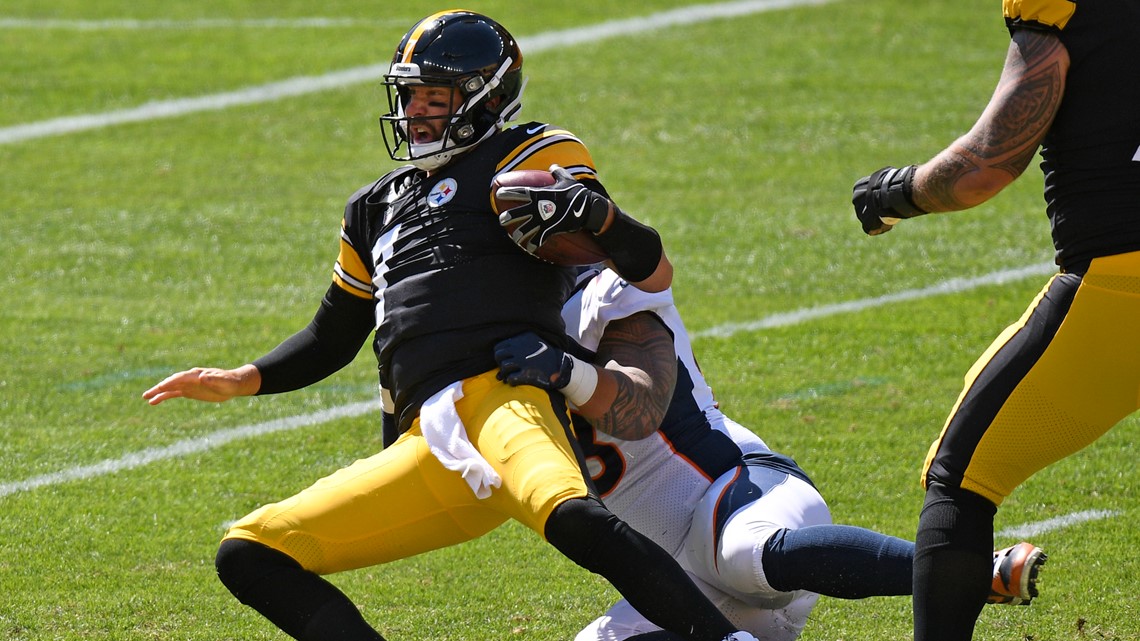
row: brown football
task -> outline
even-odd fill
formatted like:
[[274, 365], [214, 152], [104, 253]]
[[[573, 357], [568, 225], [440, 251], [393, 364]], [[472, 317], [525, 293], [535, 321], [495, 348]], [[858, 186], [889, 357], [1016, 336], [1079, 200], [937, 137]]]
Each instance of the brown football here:
[[[556, 234], [549, 238], [532, 253], [539, 258], [555, 264], [567, 266], [588, 265], [608, 260], [608, 255], [600, 246], [591, 232], [583, 230], [576, 232]], [[497, 196], [498, 187], [511, 186], [544, 187], [552, 184], [556, 181], [550, 172], [539, 170], [516, 170], [499, 174], [493, 181], [491, 187], [491, 193], [496, 212], [501, 212], [521, 204], [517, 202], [500, 200]], [[505, 227], [508, 233], [514, 230], [510, 227]]]

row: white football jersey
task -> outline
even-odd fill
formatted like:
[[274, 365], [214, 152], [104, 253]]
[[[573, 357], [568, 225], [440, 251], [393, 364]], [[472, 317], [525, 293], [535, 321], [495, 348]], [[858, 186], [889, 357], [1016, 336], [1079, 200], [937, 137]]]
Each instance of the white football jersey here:
[[588, 469], [604, 502], [614, 514], [655, 541], [671, 554], [679, 555], [691, 523], [694, 508], [715, 479], [739, 464], [743, 454], [769, 451], [762, 439], [723, 415], [694, 358], [688, 334], [673, 303], [672, 290], [650, 294], [628, 284], [612, 270], [588, 270], [579, 278], [579, 288], [562, 309], [568, 334], [585, 348], [595, 352], [607, 324], [643, 311], [655, 314], [672, 331], [678, 360], [678, 377], [673, 399], [659, 431], [643, 440], [625, 441], [596, 431], [578, 416], [574, 422], [587, 460]]

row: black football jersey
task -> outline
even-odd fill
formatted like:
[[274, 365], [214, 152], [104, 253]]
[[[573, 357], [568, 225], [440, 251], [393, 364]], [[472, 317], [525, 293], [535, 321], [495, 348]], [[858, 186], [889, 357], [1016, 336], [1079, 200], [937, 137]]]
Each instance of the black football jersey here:
[[1140, 250], [1140, 70], [1140, 0], [1006, 0], [1003, 4], [1008, 28], [1046, 29], [1057, 33], [1069, 54], [1071, 63], [1062, 104], [1041, 146], [1042, 168], [1045, 175], [1045, 198], [1059, 265], [1081, 264], [1095, 257]]
[[592, 159], [582, 142], [569, 132], [536, 122], [505, 129], [430, 175], [412, 166], [399, 168], [354, 194], [345, 208], [340, 255], [334, 269], [334, 284], [351, 294], [375, 301], [375, 347], [386, 410], [396, 414], [402, 431], [407, 430], [424, 400], [451, 383], [496, 368], [492, 350], [497, 342], [529, 329], [557, 346], [567, 342], [560, 312], [572, 286], [575, 270], [540, 261], [517, 246], [499, 224], [491, 202], [490, 183], [498, 173], [518, 169], [547, 169], [555, 162], [599, 190]]

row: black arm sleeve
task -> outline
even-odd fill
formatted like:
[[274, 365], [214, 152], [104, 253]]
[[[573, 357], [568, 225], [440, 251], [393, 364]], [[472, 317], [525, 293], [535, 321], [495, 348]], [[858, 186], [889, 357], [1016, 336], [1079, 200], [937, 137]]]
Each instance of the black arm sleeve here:
[[353, 296], [333, 284], [326, 293], [319, 308], [307, 327], [287, 339], [267, 354], [253, 362], [261, 374], [261, 386], [257, 395], [281, 393], [302, 388], [322, 380], [350, 363], [372, 331], [374, 324], [374, 305], [372, 301]]
[[663, 253], [663, 246], [658, 232], [652, 228], [637, 221], [622, 212], [618, 207], [614, 205], [615, 216], [609, 229], [595, 237], [599, 245], [607, 252], [616, 271], [627, 281], [638, 282], [650, 277], [657, 268]]
[[[664, 250], [659, 233], [654, 229], [634, 219], [626, 214], [610, 199], [616, 216], [605, 233], [594, 236], [598, 243], [609, 255], [616, 271], [627, 281], [638, 282], [651, 276], [657, 268]], [[584, 178], [580, 181], [591, 190], [610, 198], [605, 188], [597, 179]]]

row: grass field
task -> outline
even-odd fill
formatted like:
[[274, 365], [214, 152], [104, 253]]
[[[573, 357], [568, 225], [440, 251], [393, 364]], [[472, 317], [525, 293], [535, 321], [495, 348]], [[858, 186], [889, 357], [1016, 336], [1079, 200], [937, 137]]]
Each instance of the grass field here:
[[[377, 415], [360, 407], [375, 399], [375, 363], [368, 349], [344, 371], [302, 392], [213, 405], [177, 402], [149, 408], [139, 394], [170, 372], [196, 365], [236, 366], [259, 356], [308, 321], [329, 281], [344, 198], [391, 167], [376, 124], [384, 96], [375, 79], [225, 107], [216, 96], [265, 95], [287, 79], [309, 87], [340, 72], [384, 63], [407, 26], [441, 6], [428, 3], [102, 0], [5, 0], [0, 12], [0, 464], [0, 640], [281, 639], [284, 635], [233, 599], [214, 577], [212, 556], [226, 523], [381, 447]], [[522, 40], [530, 79], [523, 116], [572, 128], [591, 147], [609, 190], [624, 207], [661, 230], [677, 269], [675, 296], [697, 340], [698, 355], [727, 412], [800, 462], [822, 489], [837, 520], [910, 538], [921, 505], [918, 471], [971, 362], [1004, 326], [1015, 320], [1043, 283], [1051, 250], [1036, 169], [991, 202], [971, 212], [908, 222], [884, 238], [865, 238], [849, 209], [850, 184], [881, 165], [924, 161], [968, 127], [990, 96], [1008, 41], [994, 0], [848, 0], [776, 7], [753, 1], [741, 15], [717, 18], [681, 0], [569, 4], [473, 0], [467, 6], [498, 18]], [[1092, 447], [1038, 474], [1008, 500], [998, 515], [999, 546], [1015, 542], [1017, 527], [1049, 521], [1031, 536], [1050, 553], [1039, 598], [1030, 608], [987, 608], [975, 638], [987, 641], [1131, 640], [1140, 638], [1138, 533], [1130, 526], [1139, 480], [1132, 445], [1138, 425], [1133, 417]], [[510, 524], [477, 541], [397, 563], [332, 577], [392, 641], [566, 640], [616, 599], [610, 586], [567, 562], [522, 527]], [[852, 602], [822, 599], [802, 637], [806, 641], [899, 641], [910, 637], [908, 597]], [[157, 118], [165, 105], [199, 105]], [[650, 16], [687, 16], [659, 27]], [[1029, 276], [990, 278], [1028, 268]]]

